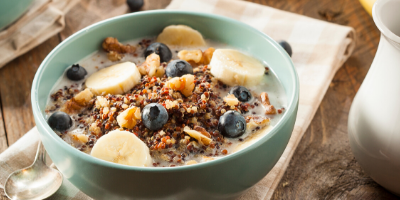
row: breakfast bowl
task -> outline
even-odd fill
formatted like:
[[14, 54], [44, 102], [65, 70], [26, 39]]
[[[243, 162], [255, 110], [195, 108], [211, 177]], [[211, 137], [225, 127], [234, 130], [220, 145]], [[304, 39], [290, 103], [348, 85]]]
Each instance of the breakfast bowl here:
[[[67, 180], [87, 195], [95, 199], [231, 199], [238, 196], [261, 180], [271, 170], [282, 154], [288, 142], [294, 127], [299, 101], [299, 80], [291, 59], [285, 51], [271, 38], [259, 31], [243, 23], [217, 15], [179, 11], [167, 11], [162, 10], [142, 12], [120, 16], [94, 24], [72, 35], [57, 46], [44, 60], [36, 73], [33, 83], [31, 97], [35, 121], [42, 141], [51, 159]], [[112, 36], [123, 42], [129, 40], [151, 36], [157, 36], [167, 25], [180, 24], [189, 26], [197, 30], [207, 39], [218, 41], [246, 52], [263, 62], [278, 79], [287, 97], [287, 103], [280, 119], [266, 134], [259, 138], [243, 149], [218, 159], [193, 165], [189, 165], [174, 167], [137, 167], [118, 164], [98, 159], [82, 152], [68, 144], [48, 125], [46, 111], [46, 104], [53, 87], [69, 66], [98, 50], [101, 43], [106, 37]]]
[[16, 20], [26, 12], [34, 0], [5, 0], [0, 2], [0, 30], [1, 30]]

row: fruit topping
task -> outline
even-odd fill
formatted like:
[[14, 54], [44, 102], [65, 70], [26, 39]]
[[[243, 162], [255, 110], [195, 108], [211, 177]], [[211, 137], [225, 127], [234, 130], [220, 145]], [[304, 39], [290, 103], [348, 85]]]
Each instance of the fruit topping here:
[[234, 138], [238, 137], [244, 134], [246, 130], [246, 121], [245, 119], [239, 112], [230, 110], [226, 112], [220, 117], [218, 125], [218, 129], [222, 135], [226, 136], [224, 137]]
[[291, 58], [292, 54], [292, 49], [289, 43], [283, 40], [277, 42], [282, 46], [282, 47], [288, 54]]
[[111, 162], [125, 165], [142, 167], [151, 166], [152, 162], [151, 156], [148, 149], [147, 145], [132, 133], [127, 131], [114, 130], [98, 139], [91, 152], [91, 155], [97, 158], [107, 161]]
[[161, 105], [157, 103], [153, 103], [146, 105], [143, 109], [142, 116], [143, 124], [149, 129], [154, 131], [157, 130], [161, 129], [164, 124], [168, 121], [168, 114], [166, 109]]
[[170, 49], [165, 44], [157, 42], [151, 44], [146, 48], [144, 56], [146, 58], [150, 55], [154, 53], [158, 55], [159, 55], [161, 63], [164, 62], [168, 62], [170, 61], [172, 57], [172, 53]]
[[87, 71], [83, 67], [78, 64], [74, 64], [67, 70], [66, 75], [68, 79], [75, 81], [79, 81], [84, 79], [87, 74]]
[[265, 114], [276, 114], [276, 110], [274, 106], [272, 105], [271, 104], [267, 93], [266, 92], [262, 92], [260, 95], [262, 104], [263, 106], [266, 110]]
[[216, 78], [225, 84], [232, 86], [238, 85], [247, 86], [252, 86], [256, 85], [260, 82], [264, 75], [265, 69], [264, 65], [258, 60], [250, 56], [244, 54], [239, 51], [231, 49], [217, 49], [213, 54], [210, 64], [211, 68], [211, 74]]
[[142, 75], [147, 75], [150, 77], [154, 77], [154, 76], [158, 77], [162, 77], [163, 76], [165, 72], [164, 67], [160, 65], [160, 56], [154, 53], [153, 53], [146, 57], [146, 61], [138, 67], [139, 71], [141, 74]]
[[165, 87], [170, 88], [174, 90], [179, 91], [185, 96], [187, 97], [192, 95], [192, 92], [195, 86], [194, 81], [194, 75], [191, 75], [187, 74], [180, 77], [175, 77], [166, 82]]
[[246, 87], [240, 86], [236, 86], [232, 87], [229, 93], [234, 95], [239, 101], [243, 102], [247, 102], [251, 100], [252, 96], [250, 92]]
[[127, 92], [131, 89], [137, 84], [141, 82], [141, 75], [138, 69], [134, 63], [130, 62], [126, 62], [117, 64], [111, 66], [100, 70], [96, 72], [86, 79], [86, 86], [91, 89], [91, 91], [97, 95], [106, 94], [123, 94]]
[[131, 11], [139, 11], [142, 7], [144, 4], [144, 0], [128, 0], [126, 1], [128, 6]]
[[60, 111], [56, 111], [49, 117], [48, 122], [49, 126], [54, 130], [59, 131], [61, 132], [69, 129], [72, 125], [72, 120], [69, 115], [65, 113]]
[[166, 75], [169, 77], [180, 77], [186, 74], [193, 74], [193, 69], [191, 65], [187, 62], [183, 60], [172, 60], [167, 66], [166, 71]]
[[206, 44], [200, 32], [188, 26], [182, 25], [172, 25], [165, 27], [161, 33], [159, 34], [157, 38], [157, 42], [160, 42], [168, 45], [187, 46], [205, 46]]

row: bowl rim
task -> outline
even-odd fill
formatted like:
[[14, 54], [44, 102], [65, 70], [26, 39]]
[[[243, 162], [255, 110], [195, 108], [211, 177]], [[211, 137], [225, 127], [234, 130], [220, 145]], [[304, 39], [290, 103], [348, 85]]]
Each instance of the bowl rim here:
[[[296, 112], [299, 100], [299, 79], [295, 68], [291, 59], [284, 49], [274, 40], [270, 37], [262, 32], [242, 22], [227, 17], [214, 14], [188, 11], [166, 10], [156, 10], [152, 11], [144, 11], [136, 13], [127, 14], [115, 17], [98, 22], [84, 28], [70, 36], [55, 47], [46, 57], [39, 66], [34, 78], [31, 91], [31, 101], [34, 115], [36, 119], [37, 126], [42, 126], [46, 133], [42, 133], [53, 140], [52, 141], [57, 143], [56, 145], [62, 148], [70, 154], [81, 158], [93, 164], [116, 169], [135, 171], [158, 172], [195, 170], [196, 169], [208, 167], [219, 164], [238, 157], [259, 146], [268, 140], [278, 132], [287, 122], [290, 118], [292, 114]], [[41, 112], [38, 99], [38, 83], [42, 76], [45, 67], [48, 63], [58, 52], [64, 45], [84, 34], [90, 29], [112, 23], [116, 20], [138, 16], [154, 15], [152, 14], [181, 14], [204, 18], [212, 18], [224, 22], [232, 23], [242, 27], [253, 33], [261, 36], [270, 42], [274, 46], [276, 50], [280, 52], [290, 64], [290, 76], [293, 80], [293, 90], [292, 94], [286, 96], [292, 96], [292, 98], [288, 100], [288, 105], [281, 119], [270, 131], [270, 132], [251, 145], [241, 150], [218, 159], [193, 165], [188, 165], [172, 167], [138, 167], [118, 164], [102, 160], [80, 151], [63, 141], [49, 126], [45, 117]]]

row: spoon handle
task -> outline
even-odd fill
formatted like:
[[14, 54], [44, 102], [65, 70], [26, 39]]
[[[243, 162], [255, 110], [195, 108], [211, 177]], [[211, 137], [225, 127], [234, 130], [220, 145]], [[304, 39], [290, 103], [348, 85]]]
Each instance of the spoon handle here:
[[46, 151], [40, 139], [38, 145], [38, 146], [34, 162], [40, 161], [44, 163], [45, 165], [46, 163]]

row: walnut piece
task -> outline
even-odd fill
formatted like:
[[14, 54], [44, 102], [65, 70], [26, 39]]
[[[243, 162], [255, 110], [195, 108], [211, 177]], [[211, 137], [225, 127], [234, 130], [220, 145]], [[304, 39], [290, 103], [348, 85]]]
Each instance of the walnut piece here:
[[189, 135], [193, 138], [195, 139], [200, 143], [205, 145], [209, 145], [211, 142], [213, 140], [208, 137], [204, 135], [200, 132], [195, 130], [190, 129], [190, 127], [186, 126], [185, 126], [183, 130]]
[[160, 59], [159, 55], [158, 55], [154, 53], [148, 56], [147, 55], [146, 61], [139, 66], [138, 68], [141, 75], [147, 75], [150, 77], [154, 77], [154, 76], [158, 77], [162, 77], [165, 73], [165, 70], [163, 66], [161, 66]]
[[79, 113], [77, 112], [79, 112], [87, 106], [89, 105], [89, 101], [91, 100], [94, 95], [93, 94], [88, 87], [86, 89], [77, 94], [76, 96], [69, 100], [65, 102], [65, 104], [59, 110], [69, 114]]
[[205, 136], [209, 138], [211, 138], [211, 134], [206, 131], [206, 129], [200, 126], [195, 126], [194, 129], [195, 130], [199, 132]]
[[192, 92], [195, 86], [194, 81], [194, 75], [187, 74], [180, 77], [175, 77], [166, 82], [165, 87], [170, 88], [174, 90], [179, 91], [185, 96], [187, 97], [192, 95]]
[[109, 99], [108, 101], [105, 97], [101, 96], [97, 96], [97, 98], [95, 104], [96, 108], [107, 107], [108, 107], [109, 103]]
[[270, 121], [271, 120], [267, 117], [263, 116], [246, 116], [245, 118], [247, 123], [246, 126], [246, 130], [252, 131], [256, 130], [257, 126], [259, 128], [262, 128], [268, 125]]
[[114, 62], [117, 61], [121, 60], [122, 59], [124, 55], [122, 54], [118, 54], [120, 53], [113, 51], [109, 51], [111, 52], [107, 53], [107, 56], [109, 60]]
[[267, 93], [266, 92], [262, 92], [260, 96], [261, 97], [261, 101], [263, 106], [266, 110], [265, 114], [276, 114], [276, 110], [274, 106], [272, 105], [271, 104]]
[[181, 50], [178, 54], [178, 56], [179, 58], [188, 62], [193, 61], [195, 63], [199, 63], [201, 60], [203, 56], [202, 54], [203, 54], [201, 50]]
[[76, 103], [82, 106], [87, 106], [89, 102], [92, 98], [95, 95], [89, 90], [91, 89], [87, 88], [86, 89], [77, 94], [73, 99]]
[[189, 160], [191, 161], [187, 161], [186, 164], [186, 165], [190, 165], [197, 164], [197, 161], [193, 160]]
[[81, 142], [85, 144], [88, 142], [88, 136], [84, 134], [75, 134], [77, 135], [72, 135], [72, 137], [73, 139]]
[[95, 122], [91, 124], [89, 128], [89, 132], [90, 130], [92, 134], [96, 135], [100, 135], [102, 132], [101, 133], [101, 128], [97, 126], [97, 123]]
[[233, 94], [229, 94], [222, 99], [230, 106], [234, 106], [238, 105], [239, 101]]
[[182, 50], [178, 53], [178, 57], [181, 59], [186, 61], [192, 64], [202, 64], [206, 65], [210, 63], [212, 56], [215, 50], [215, 49], [211, 47], [209, 48], [203, 52], [200, 50]]
[[137, 121], [141, 119], [140, 108], [138, 107], [131, 107], [122, 112], [117, 116], [117, 121], [120, 127], [131, 129], [137, 124]]
[[124, 45], [120, 43], [119, 42], [117, 38], [109, 37], [108, 37], [103, 41], [102, 45], [103, 49], [108, 52], [114, 51], [114, 52], [123, 54], [126, 53], [134, 53], [136, 49], [134, 46], [128, 45]]

